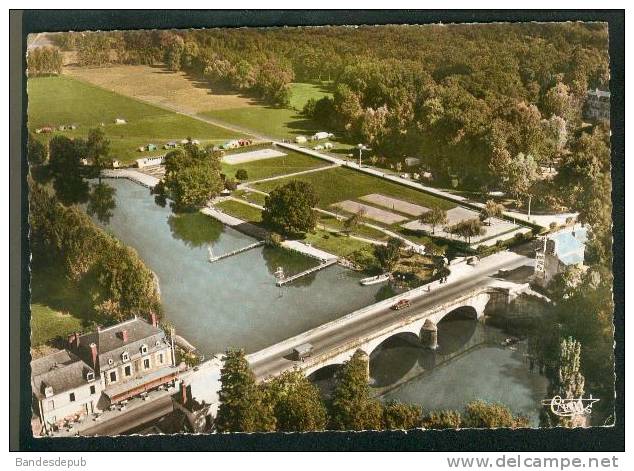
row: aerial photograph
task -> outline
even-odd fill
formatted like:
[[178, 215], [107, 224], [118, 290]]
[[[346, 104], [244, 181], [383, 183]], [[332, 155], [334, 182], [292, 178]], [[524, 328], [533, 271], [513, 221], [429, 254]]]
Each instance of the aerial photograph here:
[[490, 429], [609, 427], [615, 424], [615, 383], [609, 34], [607, 22], [518, 22], [500, 23], [74, 31], [31, 33], [26, 44], [28, 233], [30, 257], [30, 429], [35, 438], [270, 432]]

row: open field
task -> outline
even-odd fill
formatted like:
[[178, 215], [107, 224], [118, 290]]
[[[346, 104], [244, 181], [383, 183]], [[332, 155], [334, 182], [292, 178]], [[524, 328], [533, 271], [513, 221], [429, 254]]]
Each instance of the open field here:
[[282, 157], [287, 154], [270, 148], [264, 148], [266, 149], [261, 149], [231, 154], [224, 156], [222, 160], [228, 164], [234, 165], [257, 161], [260, 160], [278, 157]]
[[[439, 207], [447, 210], [457, 206], [453, 203], [410, 188], [350, 169], [340, 167], [298, 176], [292, 178], [308, 182], [312, 184], [319, 198], [319, 207], [325, 209], [332, 204], [345, 200], [353, 200], [372, 192], [399, 199], [428, 208]], [[267, 193], [278, 186], [288, 183], [289, 179], [280, 179], [275, 181], [258, 183], [253, 186], [254, 188]]]
[[[29, 106], [29, 128], [33, 131], [37, 128], [48, 125], [74, 124], [79, 127], [73, 131], [64, 131], [63, 135], [71, 137], [85, 137], [90, 128], [104, 123], [103, 129], [110, 140], [111, 156], [123, 162], [130, 162], [137, 158], [165, 153], [160, 148], [165, 142], [190, 137], [198, 139], [203, 143], [221, 143], [230, 138], [241, 137], [234, 133], [201, 121], [158, 108], [65, 76], [34, 78], [28, 80]], [[151, 152], [138, 152], [136, 148], [149, 143], [157, 144], [158, 150]], [[114, 124], [114, 118], [124, 118], [128, 124], [118, 125]], [[39, 139], [48, 139], [53, 134], [38, 134]]]
[[237, 93], [220, 90], [214, 90], [208, 82], [194, 78], [183, 72], [172, 72], [160, 66], [138, 65], [113, 65], [106, 68], [91, 68], [71, 67], [65, 68], [65, 73], [122, 95], [137, 98], [144, 101], [170, 107], [174, 107], [185, 112], [194, 114], [211, 110], [238, 108], [255, 104], [255, 100], [241, 95]]
[[[238, 169], [245, 169], [248, 174], [248, 180], [254, 180], [266, 178], [324, 167], [331, 164], [327, 161], [285, 149], [284, 152], [286, 155], [279, 157], [271, 158], [236, 164], [226, 163], [223, 158], [222, 167], [222, 172], [229, 177], [233, 178]], [[227, 157], [240, 155], [241, 154], [227, 154]]]
[[372, 248], [372, 244], [347, 237], [342, 234], [334, 234], [318, 228], [314, 233], [308, 233], [303, 241], [303, 242], [308, 243], [317, 248], [342, 257], [346, 257], [355, 251], [364, 249], [371, 250]]

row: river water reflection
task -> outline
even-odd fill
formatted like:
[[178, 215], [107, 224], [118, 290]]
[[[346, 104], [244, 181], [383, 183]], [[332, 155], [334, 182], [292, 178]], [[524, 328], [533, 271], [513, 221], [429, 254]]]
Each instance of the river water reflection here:
[[525, 359], [525, 345], [521, 343], [512, 348], [502, 347], [501, 342], [506, 336], [501, 330], [472, 320], [453, 320], [438, 323], [438, 336], [439, 348], [435, 351], [423, 349], [414, 343], [418, 339], [405, 336], [394, 337], [386, 342], [371, 356], [370, 371], [373, 392], [385, 401], [392, 400], [419, 404], [426, 410], [451, 409], [462, 410], [468, 402], [479, 399], [491, 402], [499, 402], [507, 406], [514, 412], [528, 416], [533, 427], [538, 425], [541, 400], [546, 396], [547, 380], [535, 372], [530, 372]]
[[148, 190], [127, 180], [120, 179], [107, 182], [116, 189], [117, 206], [111, 219], [105, 228], [125, 243], [135, 248], [144, 261], [157, 275], [160, 282], [161, 296], [166, 318], [176, 326], [177, 332], [207, 354], [221, 352], [230, 347], [239, 347], [252, 352], [332, 320], [376, 301], [381, 286], [364, 287], [359, 284], [360, 275], [338, 266], [332, 266], [282, 288], [275, 287], [274, 271], [281, 266], [287, 275], [296, 273], [314, 265], [317, 261], [281, 249], [260, 247], [214, 263], [208, 263], [208, 246], [216, 256], [247, 245], [255, 240], [201, 214], [173, 215], [170, 209], [156, 205]]

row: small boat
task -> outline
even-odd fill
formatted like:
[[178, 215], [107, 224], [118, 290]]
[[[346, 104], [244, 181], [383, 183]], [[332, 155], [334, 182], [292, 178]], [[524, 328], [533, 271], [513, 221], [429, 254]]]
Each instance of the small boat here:
[[387, 274], [378, 275], [373, 277], [364, 278], [360, 280], [360, 284], [365, 286], [372, 285], [384, 282], [389, 280], [390, 278], [390, 274], [385, 273]]

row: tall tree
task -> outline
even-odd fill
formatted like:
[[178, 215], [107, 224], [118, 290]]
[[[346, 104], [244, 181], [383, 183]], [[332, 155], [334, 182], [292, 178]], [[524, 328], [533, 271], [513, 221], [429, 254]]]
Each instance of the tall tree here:
[[266, 197], [262, 217], [264, 224], [278, 232], [291, 235], [303, 234], [314, 229], [317, 221], [317, 216], [313, 208], [318, 204], [318, 198], [311, 184], [300, 180], [294, 180], [284, 185], [276, 188]]
[[273, 415], [271, 405], [264, 402], [262, 390], [256, 385], [254, 375], [250, 369], [243, 350], [228, 350], [225, 354], [220, 378], [221, 388], [218, 394], [220, 404], [215, 421], [216, 429], [220, 432], [256, 432], [273, 431], [275, 427], [275, 419]]
[[373, 249], [374, 255], [382, 269], [387, 272], [392, 271], [400, 259], [400, 251], [403, 245], [402, 240], [393, 237], [388, 240], [386, 245], [376, 245]]
[[105, 168], [110, 162], [109, 155], [110, 147], [110, 143], [105, 134], [104, 130], [100, 127], [89, 129], [86, 144], [86, 157], [96, 171], [99, 182], [101, 184], [101, 170]]
[[301, 371], [297, 370], [285, 372], [269, 381], [265, 386], [265, 401], [271, 404], [276, 421], [276, 430], [286, 432], [316, 431], [325, 429], [327, 422], [326, 410], [316, 386], [309, 381]]
[[422, 427], [422, 410], [420, 406], [413, 404], [406, 404], [394, 401], [390, 401], [383, 406], [383, 420], [385, 429], [390, 429], [407, 430]]
[[482, 226], [482, 222], [477, 218], [467, 220], [463, 220], [448, 228], [448, 232], [459, 236], [463, 238], [470, 244], [472, 239], [470, 238], [480, 236], [485, 234], [485, 230]]
[[338, 430], [380, 430], [382, 426], [382, 407], [378, 401], [370, 397], [368, 370], [368, 359], [365, 353], [359, 350], [353, 354], [351, 359], [344, 363], [343, 367], [337, 375], [335, 380], [336, 384], [330, 402], [330, 419], [332, 428]]
[[46, 147], [42, 142], [38, 141], [32, 133], [29, 133], [28, 140], [28, 147], [27, 152], [28, 160], [31, 165], [39, 165], [43, 164], [46, 160], [47, 156], [47, 152]]

